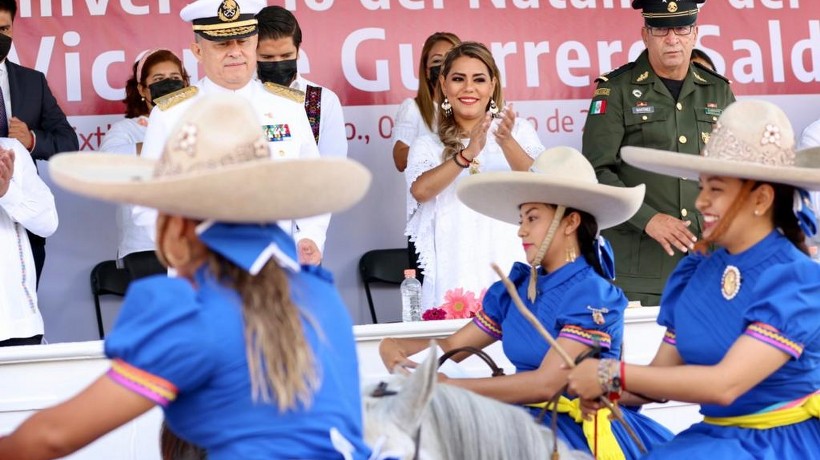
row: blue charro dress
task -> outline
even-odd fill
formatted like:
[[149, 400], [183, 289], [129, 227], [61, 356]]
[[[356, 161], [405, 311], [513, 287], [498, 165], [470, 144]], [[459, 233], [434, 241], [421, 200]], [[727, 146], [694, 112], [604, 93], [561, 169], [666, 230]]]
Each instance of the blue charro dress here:
[[[707, 417], [730, 417], [770, 412], [800, 404], [820, 388], [820, 266], [800, 251], [784, 236], [774, 230], [764, 239], [744, 252], [733, 255], [721, 248], [709, 256], [691, 255], [683, 259], [670, 278], [662, 298], [658, 323], [668, 329], [664, 341], [675, 346], [687, 365], [713, 365], [719, 362], [739, 337], [747, 335], [786, 353], [792, 358], [779, 369], [728, 406], [701, 404], [701, 413]], [[699, 458], [744, 460], [748, 459], [771, 460], [820, 458], [820, 421], [816, 415], [806, 421], [767, 429], [727, 427], [701, 422], [678, 434], [671, 442], [654, 450], [648, 458], [690, 460]], [[725, 299], [721, 292], [723, 272], [729, 266], [735, 266], [740, 273], [740, 288], [731, 300]]]
[[[528, 302], [526, 294], [531, 268], [527, 265], [517, 262], [511, 270], [510, 277], [524, 303], [553, 336], [567, 338], [592, 346], [596, 339], [601, 344], [603, 358], [619, 358], [623, 342], [624, 312], [628, 302], [622, 290], [598, 275], [582, 256], [551, 273], [538, 275], [536, 303]], [[474, 319], [474, 323], [494, 339], [501, 340], [505, 354], [519, 372], [531, 371], [538, 368], [549, 350], [549, 345], [517, 309], [502, 282], [496, 282], [488, 290], [483, 301], [483, 308]], [[656, 422], [629, 408], [623, 408], [624, 417], [647, 448], [670, 440], [673, 434]], [[567, 413], [559, 413], [557, 424], [560, 437], [574, 448], [590, 453], [591, 449], [584, 435], [582, 425]], [[619, 422], [611, 422], [612, 431], [626, 459], [637, 459], [642, 454]], [[551, 416], [548, 412], [544, 420], [545, 425], [550, 426]], [[529, 407], [535, 417], [542, 409]]]
[[320, 383], [308, 407], [301, 406], [280, 413], [276, 405], [253, 400], [245, 347], [241, 301], [236, 291], [217, 282], [205, 267], [196, 272], [196, 290], [187, 279], [152, 277], [134, 282], [127, 293], [120, 316], [105, 344], [106, 355], [113, 360], [108, 375], [112, 380], [162, 406], [169, 426], [178, 436], [206, 449], [209, 460], [302, 458], [307, 459], [343, 459], [331, 438], [332, 431], [337, 444], [345, 444], [340, 435], [352, 445], [352, 459], [367, 459], [371, 451], [363, 442], [362, 414], [356, 350], [351, 321], [328, 272], [320, 268], [303, 266], [299, 273], [288, 272], [292, 300], [302, 311], [306, 340], [312, 349]]

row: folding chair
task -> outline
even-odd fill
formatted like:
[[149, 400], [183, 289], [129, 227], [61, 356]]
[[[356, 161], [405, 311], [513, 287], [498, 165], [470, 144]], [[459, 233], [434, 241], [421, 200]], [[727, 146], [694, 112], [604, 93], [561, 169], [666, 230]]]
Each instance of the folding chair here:
[[370, 287], [370, 283], [381, 283], [393, 285], [400, 285], [404, 278], [404, 270], [410, 266], [407, 247], [398, 249], [388, 249], [372, 250], [367, 252], [360, 258], [359, 265], [359, 269], [364, 286], [371, 315], [373, 324], [378, 323]]
[[105, 295], [111, 295], [124, 296], [127, 288], [130, 282], [130, 277], [128, 273], [125, 269], [119, 268], [114, 260], [107, 260], [99, 263], [91, 270], [90, 277], [91, 290], [94, 298], [99, 335], [101, 340], [104, 339], [104, 329], [100, 304], [100, 296]]

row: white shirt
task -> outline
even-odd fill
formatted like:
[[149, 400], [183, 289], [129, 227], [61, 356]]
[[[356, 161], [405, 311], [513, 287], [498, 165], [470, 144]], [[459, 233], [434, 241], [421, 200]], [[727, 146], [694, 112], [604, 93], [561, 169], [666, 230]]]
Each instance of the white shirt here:
[[[121, 259], [129, 254], [146, 251], [151, 251], [155, 249], [154, 236], [155, 224], [141, 225], [134, 221], [133, 214], [134, 205], [119, 205], [117, 212], [118, 240], [118, 249], [117, 258]], [[143, 142], [149, 119], [143, 115], [137, 118], [126, 118], [113, 124], [104, 136], [99, 150], [108, 153], [115, 153], [134, 156], [137, 152], [136, 144]]]
[[7, 65], [7, 61], [5, 58], [0, 64], [0, 90], [2, 90], [7, 118], [9, 120], [12, 116], [12, 109], [11, 104], [10, 85], [8, 76]]
[[0, 199], [0, 341], [12, 338], [27, 338], [44, 332], [43, 320], [37, 302], [35, 267], [31, 248], [26, 230], [43, 237], [50, 237], [59, 225], [54, 198], [49, 188], [39, 177], [29, 153], [18, 140], [0, 137], [0, 147], [13, 150], [15, 154], [14, 168], [9, 188]]
[[416, 138], [432, 134], [434, 132], [425, 124], [421, 115], [420, 110], [414, 98], [406, 98], [400, 105], [396, 115], [392, 133], [392, 140], [391, 145], [395, 145], [396, 142], [400, 141], [409, 147]]
[[[266, 90], [258, 80], [252, 80], [244, 87], [237, 90], [229, 90], [214, 83], [206, 77], [194, 84], [200, 90], [197, 94], [165, 110], [156, 107], [152, 110], [146, 132], [141, 155], [147, 158], [156, 159], [160, 158], [166, 142], [171, 132], [186, 109], [203, 95], [212, 94], [233, 94], [248, 101], [258, 115], [261, 126], [273, 124], [287, 123], [292, 134], [291, 138], [267, 143], [272, 158], [279, 159], [317, 158], [319, 154], [303, 105], [275, 95]], [[315, 242], [319, 250], [323, 252], [328, 219], [325, 215], [293, 221], [280, 221], [280, 225], [293, 236], [294, 240], [309, 239]], [[156, 220], [156, 211], [141, 207], [134, 207], [134, 221], [139, 225], [154, 225]]]
[[320, 104], [321, 104], [320, 116], [318, 148], [321, 156], [347, 157], [348, 148], [343, 111], [340, 100], [334, 92], [326, 87], [322, 87], [313, 82], [308, 80], [297, 74], [296, 79], [291, 83], [290, 87], [301, 91], [307, 93], [307, 86], [320, 87], [322, 88]]

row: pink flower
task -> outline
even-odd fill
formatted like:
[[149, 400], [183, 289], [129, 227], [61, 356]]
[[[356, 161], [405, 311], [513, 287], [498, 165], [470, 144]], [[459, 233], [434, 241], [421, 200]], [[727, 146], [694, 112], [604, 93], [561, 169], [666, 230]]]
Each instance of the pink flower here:
[[449, 319], [466, 318], [473, 317], [480, 307], [480, 303], [472, 291], [464, 291], [463, 288], [457, 288], [445, 292], [445, 301], [441, 308], [446, 312]]
[[435, 320], [442, 320], [447, 319], [447, 313], [443, 309], [434, 307], [426, 310], [422, 315], [422, 319], [426, 321]]

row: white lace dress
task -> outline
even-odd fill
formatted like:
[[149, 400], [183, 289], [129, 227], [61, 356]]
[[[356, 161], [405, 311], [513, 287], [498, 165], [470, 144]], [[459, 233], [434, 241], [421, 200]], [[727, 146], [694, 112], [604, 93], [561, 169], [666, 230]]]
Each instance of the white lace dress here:
[[[411, 145], [405, 176], [408, 188], [408, 222], [405, 233], [415, 244], [424, 276], [422, 291], [422, 310], [443, 305], [446, 292], [459, 288], [474, 293], [477, 299], [481, 292], [497, 280], [497, 276], [490, 266], [493, 261], [506, 273], [515, 261], [526, 262], [525, 254], [517, 234], [517, 227], [482, 215], [469, 209], [458, 200], [455, 192], [458, 181], [470, 174], [470, 169], [465, 169], [458, 178], [437, 196], [425, 203], [417, 203], [409, 192], [409, 187], [421, 174], [441, 164], [444, 147], [437, 135], [429, 134], [417, 138]], [[479, 173], [494, 171], [509, 171], [510, 167], [492, 133], [496, 127], [491, 127], [485, 147], [479, 156]], [[531, 124], [525, 120], [518, 119], [513, 130], [513, 136], [529, 156], [536, 157], [544, 148]]]

